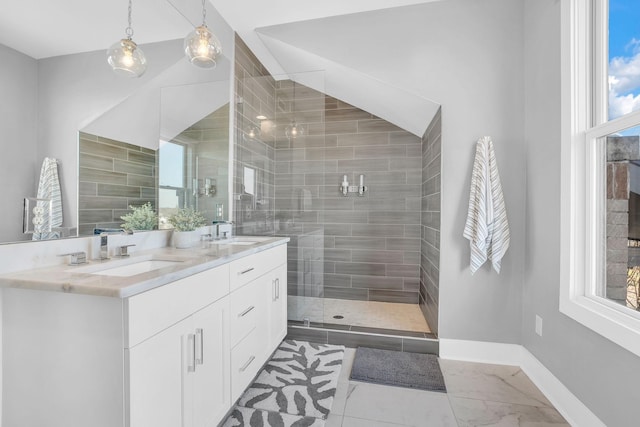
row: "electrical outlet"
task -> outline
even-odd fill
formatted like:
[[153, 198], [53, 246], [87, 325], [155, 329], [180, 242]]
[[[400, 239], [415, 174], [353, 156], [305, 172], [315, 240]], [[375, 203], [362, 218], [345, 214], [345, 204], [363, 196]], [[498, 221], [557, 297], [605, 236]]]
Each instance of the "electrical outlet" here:
[[536, 315], [535, 318], [535, 331], [537, 335], [542, 336], [543, 319], [538, 315]]

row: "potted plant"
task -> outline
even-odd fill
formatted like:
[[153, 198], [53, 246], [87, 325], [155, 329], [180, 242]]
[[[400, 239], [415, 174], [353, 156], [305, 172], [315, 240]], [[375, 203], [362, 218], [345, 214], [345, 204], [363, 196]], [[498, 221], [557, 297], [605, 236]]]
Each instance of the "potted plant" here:
[[119, 218], [126, 222], [120, 225], [126, 230], [137, 231], [152, 230], [158, 225], [158, 216], [154, 211], [150, 202], [148, 202], [141, 206], [129, 206], [131, 212]]
[[198, 241], [198, 237], [193, 233], [196, 229], [205, 225], [207, 221], [205, 217], [200, 212], [190, 208], [182, 208], [175, 213], [169, 216], [167, 220], [174, 228], [173, 238], [174, 244], [176, 248], [188, 248]]

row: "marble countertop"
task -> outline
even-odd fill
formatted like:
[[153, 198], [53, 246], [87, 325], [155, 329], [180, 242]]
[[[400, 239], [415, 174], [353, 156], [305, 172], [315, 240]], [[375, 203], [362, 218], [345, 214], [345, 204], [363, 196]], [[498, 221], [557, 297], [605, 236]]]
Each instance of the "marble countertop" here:
[[[186, 277], [227, 263], [234, 260], [266, 250], [286, 243], [290, 238], [274, 237], [251, 245], [235, 245], [206, 242], [190, 249], [177, 249], [168, 247], [137, 252], [126, 258], [113, 258], [103, 261], [96, 260], [76, 266], [66, 264], [0, 275], [0, 287], [6, 287], [61, 292], [120, 298], [126, 298]], [[103, 270], [133, 264], [142, 261], [168, 261], [167, 266], [138, 274], [127, 276], [102, 275], [96, 272]], [[251, 239], [251, 236], [242, 236], [243, 239]]]

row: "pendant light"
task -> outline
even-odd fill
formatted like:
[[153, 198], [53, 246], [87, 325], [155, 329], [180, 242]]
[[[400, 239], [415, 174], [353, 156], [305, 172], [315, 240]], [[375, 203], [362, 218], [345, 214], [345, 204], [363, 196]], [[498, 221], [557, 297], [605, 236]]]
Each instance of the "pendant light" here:
[[261, 129], [254, 125], [249, 125], [245, 133], [247, 139], [252, 140], [257, 140], [260, 138], [261, 134]]
[[206, 13], [205, 0], [202, 0], [202, 25], [198, 26], [191, 32], [187, 36], [184, 41], [184, 48], [186, 56], [192, 64], [201, 68], [214, 68], [216, 65], [216, 59], [222, 52], [221, 44], [217, 37], [209, 30], [206, 24]]
[[130, 77], [140, 77], [146, 71], [146, 59], [143, 52], [132, 39], [134, 33], [131, 25], [132, 7], [132, 0], [129, 0], [128, 11], [128, 26], [125, 31], [127, 37], [122, 39], [111, 46], [107, 52], [107, 60], [114, 71], [118, 74]]
[[305, 130], [302, 125], [298, 125], [295, 119], [295, 88], [296, 84], [294, 80], [293, 85], [293, 91], [292, 112], [294, 115], [294, 117], [291, 121], [290, 125], [285, 128], [285, 134], [288, 139], [295, 139], [305, 134]]

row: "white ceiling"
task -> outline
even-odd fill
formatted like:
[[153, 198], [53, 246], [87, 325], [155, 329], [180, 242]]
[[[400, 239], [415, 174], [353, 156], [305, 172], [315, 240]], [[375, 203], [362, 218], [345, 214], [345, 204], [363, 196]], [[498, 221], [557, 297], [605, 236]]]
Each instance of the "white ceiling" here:
[[[411, 13], [411, 6], [440, 0], [207, 0], [216, 10], [209, 10], [208, 22], [213, 31], [221, 16], [240, 36], [274, 76], [284, 76], [303, 71], [326, 70], [324, 86], [316, 88], [377, 115], [421, 137], [438, 105], [422, 95], [413, 93], [410, 81], [389, 81], [370, 75], [371, 66], [360, 64], [354, 58], [372, 59], [371, 54], [358, 54], [371, 50], [376, 61], [393, 62], [399, 65], [409, 63], [424, 41], [407, 33], [417, 28], [403, 28], [404, 16], [396, 14], [399, 9]], [[4, 2], [0, 16], [0, 43], [26, 54], [36, 59], [106, 49], [125, 35], [128, 0], [32, 0]], [[132, 25], [134, 32], [133, 40], [140, 44], [183, 38], [201, 19], [201, 0], [133, 0]], [[395, 14], [392, 28], [381, 28], [377, 22], [372, 29], [371, 13], [379, 17]], [[388, 46], [382, 45], [380, 39], [373, 41], [372, 32], [388, 34], [396, 38]], [[347, 57], [339, 58], [326, 56], [337, 47], [347, 50]], [[385, 93], [384, 97], [371, 97], [371, 93]], [[400, 44], [403, 49], [393, 49]]]
[[[4, 1], [0, 15], [0, 43], [26, 54], [36, 59], [104, 49], [126, 35], [128, 0], [30, 0], [25, 1]], [[323, 1], [295, 0], [279, 0], [272, 2], [261, 0], [208, 0], [243, 38], [260, 40], [251, 35], [256, 27], [265, 26], [391, 7], [425, 2], [420, 0], [327, 0]], [[132, 15], [133, 39], [139, 44], [182, 38], [192, 29], [192, 23], [199, 24], [200, 0], [133, 0]], [[258, 41], [258, 46], [249, 45], [261, 56], [265, 48]], [[189, 15], [189, 20], [185, 19], [184, 14]]]
[[[36, 59], [69, 54], [105, 49], [126, 35], [128, 0], [28, 0], [26, 1], [4, 1], [0, 15], [0, 43], [26, 54]], [[132, 10], [132, 27], [134, 31], [133, 39], [139, 44], [182, 38], [192, 29], [191, 25], [167, 0], [134, 0]]]
[[263, 27], [306, 21], [335, 16], [359, 13], [369, 11], [430, 2], [434, 0], [289, 0], [265, 1], [261, 0], [210, 0], [213, 5], [273, 75], [286, 74], [286, 72], [261, 41], [255, 29]]

